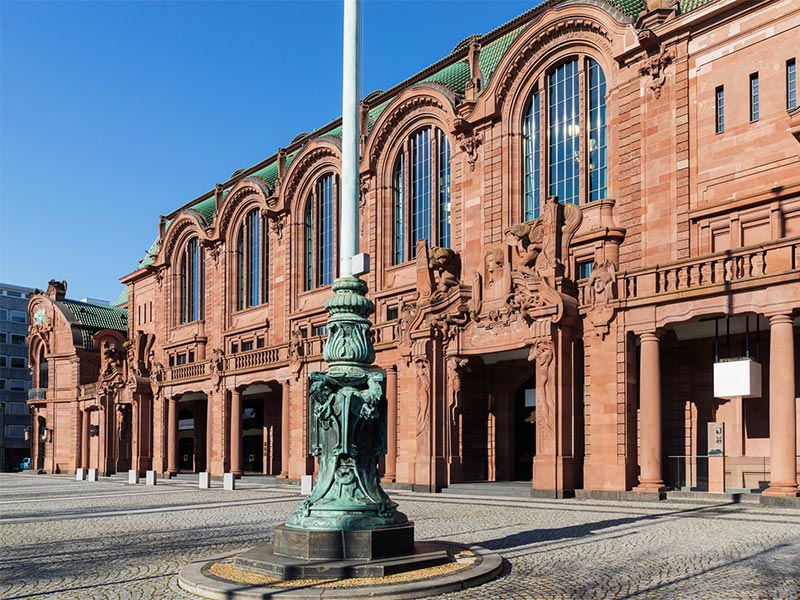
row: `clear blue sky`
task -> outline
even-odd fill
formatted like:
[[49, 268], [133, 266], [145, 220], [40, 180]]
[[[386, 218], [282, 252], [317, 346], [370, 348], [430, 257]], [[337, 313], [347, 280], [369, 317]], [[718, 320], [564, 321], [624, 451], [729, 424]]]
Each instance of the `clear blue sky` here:
[[[0, 282], [44, 288], [50, 278], [67, 279], [69, 298], [92, 297], [114, 301], [123, 288], [117, 279], [133, 270], [157, 235], [158, 218], [228, 179], [236, 169], [250, 167], [289, 143], [298, 133], [315, 129], [341, 116], [342, 2], [243, 2], [47, 2], [0, 0]], [[364, 1], [362, 5], [362, 97], [376, 89], [387, 89], [448, 54], [464, 38], [475, 33], [485, 33], [533, 7], [538, 1]]]

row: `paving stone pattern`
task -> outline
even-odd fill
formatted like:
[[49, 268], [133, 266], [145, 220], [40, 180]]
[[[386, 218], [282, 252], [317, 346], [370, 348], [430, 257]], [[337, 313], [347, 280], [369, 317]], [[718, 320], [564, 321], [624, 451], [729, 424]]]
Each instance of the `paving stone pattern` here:
[[[415, 521], [418, 539], [444, 539], [483, 546], [500, 553], [508, 561], [502, 578], [482, 586], [438, 598], [501, 599], [800, 599], [800, 511], [739, 504], [654, 503], [563, 501], [465, 497], [403, 493], [395, 495], [404, 511]], [[162, 482], [158, 487], [132, 486], [117, 478], [82, 483], [64, 477], [2, 474], [0, 478], [0, 598], [63, 599], [167, 599], [192, 597], [177, 586], [177, 572], [184, 564], [240, 551], [270, 540], [272, 527], [282, 522], [300, 499], [297, 489], [244, 479], [236, 491], [200, 490], [189, 480]]]

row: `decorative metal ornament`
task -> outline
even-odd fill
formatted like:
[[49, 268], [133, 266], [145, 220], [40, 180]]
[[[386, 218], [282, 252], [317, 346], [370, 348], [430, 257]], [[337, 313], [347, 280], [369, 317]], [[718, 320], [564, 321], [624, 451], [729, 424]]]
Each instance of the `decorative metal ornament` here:
[[396, 510], [397, 505], [381, 489], [377, 462], [386, 452], [387, 418], [385, 397], [382, 388], [384, 373], [368, 370], [376, 355], [371, 339], [369, 315], [374, 312], [374, 304], [366, 297], [367, 285], [357, 277], [348, 276], [337, 279], [333, 284], [334, 296], [326, 302], [328, 336], [322, 356], [331, 368], [325, 372], [310, 373], [309, 412], [309, 448], [319, 462], [319, 471], [312, 493], [286, 521], [286, 527], [310, 530], [363, 530], [397, 526], [408, 523], [406, 515]]

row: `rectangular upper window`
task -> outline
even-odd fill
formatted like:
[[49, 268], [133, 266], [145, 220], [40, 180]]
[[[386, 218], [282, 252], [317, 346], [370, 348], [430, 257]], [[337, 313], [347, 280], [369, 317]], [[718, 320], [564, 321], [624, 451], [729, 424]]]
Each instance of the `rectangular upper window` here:
[[585, 261], [581, 262], [578, 262], [576, 266], [576, 279], [586, 279], [590, 277], [593, 263], [593, 261]]
[[0, 321], [7, 321], [8, 319], [8, 311], [5, 309], [0, 309]]
[[8, 357], [3, 355], [0, 355], [0, 367], [6, 367], [8, 364]]
[[327, 332], [327, 325], [317, 325], [312, 327], [312, 331], [311, 335], [314, 336], [321, 336], [326, 334]]
[[27, 314], [23, 311], [12, 310], [10, 313], [11, 315], [11, 321], [17, 323], [27, 323]]
[[187, 357], [186, 353], [181, 353], [176, 355], [176, 361], [177, 365], [182, 365], [187, 364]]
[[759, 117], [759, 76], [757, 72], [750, 75], [750, 122], [758, 121]]
[[12, 368], [19, 368], [23, 369], [26, 368], [26, 359], [23, 357], [13, 357], [12, 355], [10, 362]]
[[249, 351], [253, 350], [254, 344], [255, 343], [251, 340], [247, 341], [243, 341], [241, 345], [242, 351], [243, 352]]
[[6, 390], [7, 388], [7, 381], [4, 379], [0, 379], [0, 390]]
[[797, 92], [796, 69], [796, 62], [794, 58], [791, 59], [786, 62], [786, 104], [788, 111], [797, 108]]
[[22, 345], [22, 346], [26, 345], [26, 339], [24, 335], [11, 334], [11, 344], [16, 345]]
[[27, 382], [23, 380], [11, 379], [9, 389], [11, 391], [27, 391]]
[[724, 132], [724, 86], [718, 86], [715, 91], [715, 129], [716, 133], [720, 133]]
[[7, 343], [7, 334], [4, 332], [0, 332], [0, 343]]

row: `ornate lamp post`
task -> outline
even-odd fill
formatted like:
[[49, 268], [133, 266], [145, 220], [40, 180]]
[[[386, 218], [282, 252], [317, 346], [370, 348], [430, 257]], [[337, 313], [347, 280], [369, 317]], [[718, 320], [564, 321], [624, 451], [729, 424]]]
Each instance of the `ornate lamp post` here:
[[368, 317], [374, 312], [374, 304], [366, 296], [368, 285], [358, 277], [368, 270], [365, 257], [358, 254], [358, 130], [359, 0], [344, 0], [344, 37], [341, 228], [340, 233], [340, 276], [333, 284], [334, 295], [325, 304], [329, 316], [323, 357], [330, 370], [310, 373], [309, 412], [309, 442], [311, 453], [319, 460], [319, 471], [312, 493], [275, 533], [275, 553], [309, 559], [367, 559], [413, 554], [413, 526], [380, 487], [377, 462], [386, 452], [387, 415], [385, 398], [382, 389], [383, 373], [369, 370], [375, 358]]

